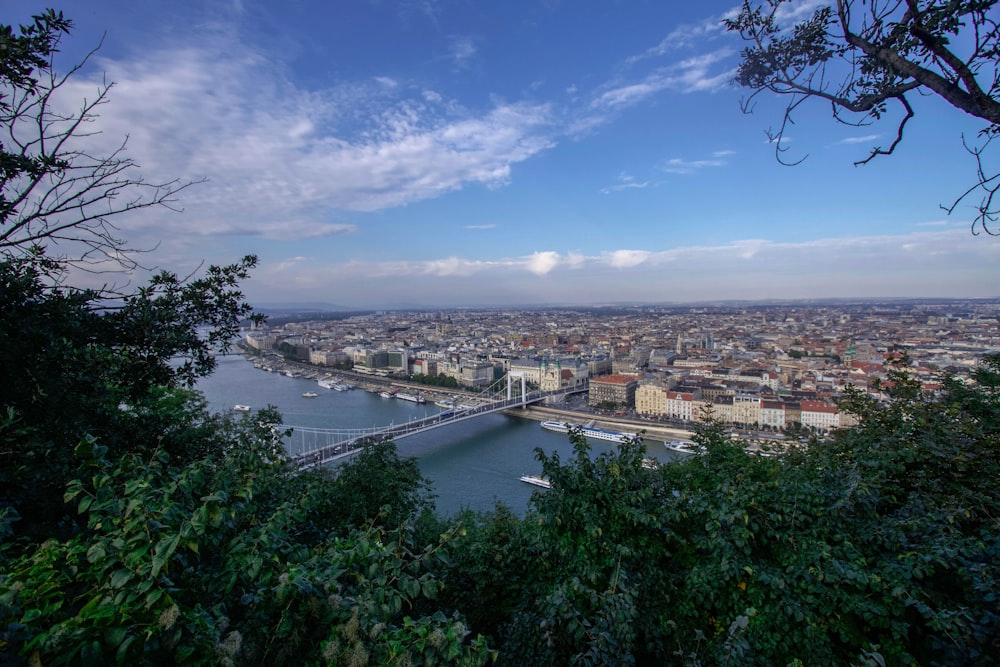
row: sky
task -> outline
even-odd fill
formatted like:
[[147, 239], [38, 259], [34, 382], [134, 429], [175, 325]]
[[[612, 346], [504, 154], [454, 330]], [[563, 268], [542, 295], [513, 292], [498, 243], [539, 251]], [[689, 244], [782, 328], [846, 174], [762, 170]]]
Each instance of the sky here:
[[804, 105], [787, 133], [786, 156], [800, 165], [779, 165], [766, 131], [779, 125], [785, 100], [761, 97], [749, 115], [740, 106], [748, 92], [731, 85], [743, 44], [720, 24], [736, 7], [736, 1], [664, 2], [660, 0], [345, 0], [330, 2], [303, 0], [94, 0], [66, 4], [5, 0], [0, 22], [19, 24], [47, 5], [63, 11], [75, 24], [55, 64], [64, 71], [100, 46], [62, 91], [68, 100], [92, 99], [103, 80], [115, 83], [87, 141], [108, 151], [122, 142], [148, 182], [196, 181], [178, 195], [174, 210], [146, 209], [117, 220], [121, 235], [133, 246], [153, 249], [142, 261], [185, 274], [255, 253], [260, 261], [243, 291], [254, 306], [324, 304], [352, 308], [421, 308], [879, 297], [998, 297], [1000, 238], [971, 234], [972, 207], [943, 211], [973, 181], [976, 166], [961, 144], [983, 125], [930, 96], [915, 99], [916, 115], [895, 154], [854, 167], [875, 146], [889, 144], [895, 132], [894, 119], [860, 128], [836, 124], [826, 104]]

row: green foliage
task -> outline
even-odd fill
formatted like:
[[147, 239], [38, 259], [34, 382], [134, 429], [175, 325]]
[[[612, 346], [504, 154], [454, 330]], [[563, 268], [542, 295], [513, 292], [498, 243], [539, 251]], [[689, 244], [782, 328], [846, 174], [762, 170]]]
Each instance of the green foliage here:
[[24, 258], [0, 259], [0, 367], [4, 368], [6, 382], [0, 383], [0, 404], [19, 425], [16, 437], [10, 429], [0, 432], [0, 504], [14, 507], [26, 520], [23, 525], [42, 535], [64, 516], [58, 501], [65, 483], [78, 473], [72, 444], [88, 437], [98, 438], [114, 459], [127, 453], [164, 450], [171, 454], [192, 457], [213, 446], [202, 399], [181, 389], [211, 372], [215, 362], [211, 350], [232, 339], [242, 318], [251, 312], [238, 287], [256, 261], [252, 256], [233, 266], [209, 268], [205, 276], [184, 283], [165, 271], [117, 304], [109, 304], [98, 292], [61, 287], [62, 267], [39, 251]]
[[457, 389], [459, 386], [458, 380], [453, 377], [440, 373], [436, 375], [418, 374], [407, 376], [406, 381], [431, 386], [453, 389]]
[[147, 458], [129, 454], [114, 465], [106, 458], [108, 451], [91, 440], [82, 441], [76, 452], [88, 476], [71, 482], [63, 499], [73, 507], [85, 527], [70, 539], [48, 539], [36, 549], [13, 549], [0, 575], [0, 620], [7, 629], [0, 644], [15, 654], [46, 664], [123, 664], [181, 662], [185, 664], [246, 663], [291, 664], [314, 663], [345, 664], [348, 654], [355, 664], [484, 664], [491, 656], [482, 638], [473, 639], [459, 616], [416, 613], [416, 606], [437, 596], [441, 585], [428, 568], [450, 536], [445, 534], [433, 545], [418, 547], [407, 529], [341, 525], [326, 531], [314, 522], [329, 518], [322, 509], [336, 503], [346, 483], [321, 472], [290, 476], [272, 424], [247, 419], [233, 426], [230, 441], [221, 453], [183, 465], [172, 464], [169, 455], [160, 451]]
[[856, 393], [849, 404], [862, 420], [857, 428], [838, 431], [830, 440], [794, 446], [779, 457], [750, 456], [716, 424], [710, 422], [696, 438], [706, 453], [648, 471], [641, 466], [642, 448], [629, 445], [594, 459], [579, 434], [573, 434], [574, 456], [568, 461], [538, 453], [553, 488], [536, 492], [532, 510], [520, 521], [506, 510], [459, 517], [465, 532], [450, 543], [443, 601], [467, 613], [472, 627], [490, 636], [502, 664], [957, 664], [988, 665], [1000, 660], [997, 568], [1000, 539], [1000, 495], [994, 482], [1000, 470], [1000, 356], [992, 356], [972, 375], [975, 384], [945, 377], [943, 393], [932, 397], [900, 370], [890, 375], [891, 401], [880, 405]]

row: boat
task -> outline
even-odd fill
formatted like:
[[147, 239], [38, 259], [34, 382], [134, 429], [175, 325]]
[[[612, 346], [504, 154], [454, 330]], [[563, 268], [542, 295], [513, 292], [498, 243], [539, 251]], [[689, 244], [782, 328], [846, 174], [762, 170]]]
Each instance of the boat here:
[[542, 421], [540, 425], [544, 429], [561, 433], [568, 433], [570, 426], [568, 423], [560, 421]]
[[423, 397], [417, 395], [405, 393], [397, 393], [396, 398], [403, 400], [412, 402], [420, 404], [427, 402]]
[[674, 440], [664, 443], [665, 448], [676, 453], [687, 454], [704, 454], [704, 449], [700, 446], [691, 442]]
[[333, 389], [337, 383], [333, 380], [329, 379], [321, 379], [316, 382], [321, 387], [327, 389]]
[[572, 429], [579, 429], [582, 435], [589, 438], [619, 443], [624, 443], [638, 436], [634, 434], [626, 433], [605, 429], [598, 428], [591, 425], [575, 425], [560, 421], [543, 421], [540, 426], [545, 429], [561, 433], [567, 433]]
[[544, 488], [551, 488], [551, 482], [547, 478], [539, 476], [529, 475], [524, 475], [520, 477], [520, 481]]
[[333, 390], [342, 392], [351, 390], [355, 388], [354, 385], [347, 383], [335, 383], [331, 386]]
[[246, 405], [238, 404], [234, 406], [233, 410], [239, 412], [248, 412], [251, 410], [250, 406]]
[[302, 394], [303, 397], [308, 398], [313, 398], [318, 397], [318, 393], [311, 391], [307, 391]]
[[394, 398], [394, 392], [388, 391], [382, 391], [378, 393], [380, 397], [383, 398], [389, 399]]

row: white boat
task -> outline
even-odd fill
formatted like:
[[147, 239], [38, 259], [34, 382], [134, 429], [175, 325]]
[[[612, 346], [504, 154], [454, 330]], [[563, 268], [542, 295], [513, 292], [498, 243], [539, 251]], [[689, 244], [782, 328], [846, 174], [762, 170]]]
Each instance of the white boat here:
[[544, 488], [551, 488], [551, 482], [547, 478], [539, 476], [529, 475], [524, 475], [520, 477], [520, 481]]
[[348, 391], [354, 389], [354, 385], [347, 383], [334, 383], [332, 387], [335, 391], [341, 391], [339, 392]]
[[307, 391], [302, 394], [303, 397], [308, 398], [313, 398], [318, 397], [318, 393], [311, 391]]
[[321, 379], [316, 382], [321, 387], [327, 389], [333, 389], [337, 383], [331, 379]]
[[427, 402], [423, 397], [417, 395], [405, 393], [397, 393], [396, 398], [403, 400], [412, 402], [420, 404]]
[[570, 425], [565, 422], [559, 421], [542, 421], [540, 425], [543, 429], [563, 433], [568, 433], [569, 431]]
[[619, 443], [623, 443], [637, 436], [633, 434], [598, 428], [593, 426], [587, 425], [582, 426], [560, 421], [543, 421], [540, 426], [544, 429], [562, 433], [567, 433], [574, 428], [579, 428], [581, 432], [585, 437]]
[[390, 399], [394, 397], [394, 393], [389, 391], [381, 391], [380, 393], [379, 391], [379, 396], [383, 398]]
[[665, 448], [676, 453], [687, 454], [703, 454], [704, 452], [703, 448], [695, 443], [684, 441], [675, 441], [664, 442]]
[[234, 411], [243, 412], [248, 412], [251, 410], [250, 406], [246, 405], [236, 404], [233, 409]]

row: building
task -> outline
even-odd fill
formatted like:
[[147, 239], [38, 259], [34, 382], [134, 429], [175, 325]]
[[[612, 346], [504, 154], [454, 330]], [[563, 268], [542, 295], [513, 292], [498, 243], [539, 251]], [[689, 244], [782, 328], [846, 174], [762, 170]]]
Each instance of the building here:
[[657, 382], [646, 382], [638, 385], [634, 396], [636, 413], [640, 415], [653, 416], [659, 417], [667, 415], [667, 390], [663, 385]]
[[590, 378], [588, 404], [592, 406], [611, 405], [622, 408], [632, 408], [635, 404], [635, 395], [638, 385], [637, 377], [629, 375], [609, 375], [600, 377]]
[[666, 403], [665, 408], [666, 416], [675, 419], [686, 421], [692, 421], [696, 419], [696, 397], [694, 393], [686, 392], [668, 391], [666, 394]]
[[822, 401], [804, 400], [800, 402], [801, 412], [801, 422], [803, 427], [809, 428], [813, 428], [820, 431], [828, 431], [840, 427], [839, 413], [839, 409]]

